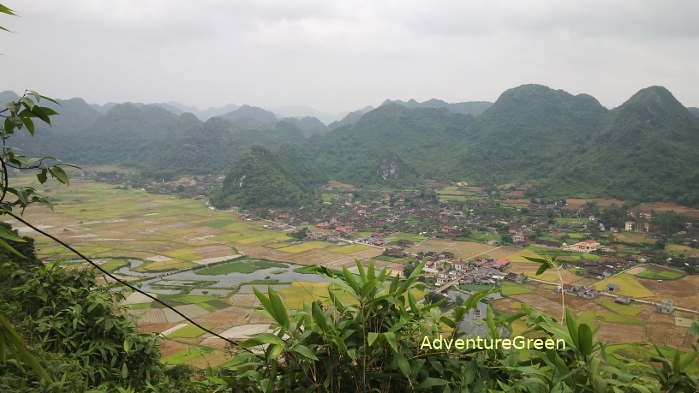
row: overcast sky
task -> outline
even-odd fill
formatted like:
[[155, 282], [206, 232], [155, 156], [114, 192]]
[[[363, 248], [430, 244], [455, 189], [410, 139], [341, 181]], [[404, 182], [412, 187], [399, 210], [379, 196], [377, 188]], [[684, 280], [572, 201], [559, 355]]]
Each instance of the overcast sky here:
[[475, 100], [495, 100], [504, 89], [527, 83], [538, 83], [575, 93], [589, 93], [607, 107], [617, 106], [642, 87], [664, 84], [686, 106], [699, 106], [699, 1], [624, 1], [620, 0], [550, 1], [381, 0], [357, 1], [307, 0], [30, 0], [1, 0], [21, 17], [0, 16], [0, 25], [10, 28], [14, 34], [0, 34], [0, 90], [32, 88], [51, 96], [66, 98], [79, 96], [96, 103], [131, 101], [146, 102], [176, 101], [200, 107], [245, 103], [258, 106], [309, 105], [326, 112], [341, 112], [379, 103], [387, 98], [424, 100], [435, 97], [451, 102]]

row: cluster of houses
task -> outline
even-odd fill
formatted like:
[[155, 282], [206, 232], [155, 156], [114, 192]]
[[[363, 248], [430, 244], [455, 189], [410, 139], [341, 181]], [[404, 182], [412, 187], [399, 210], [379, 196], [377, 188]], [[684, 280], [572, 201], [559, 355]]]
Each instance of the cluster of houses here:
[[418, 258], [428, 258], [423, 272], [426, 276], [436, 278], [435, 284], [439, 286], [452, 282], [458, 281], [459, 284], [494, 284], [499, 281], [505, 279], [522, 282], [525, 278], [512, 273], [505, 273], [506, 269], [510, 266], [510, 262], [506, 260], [487, 258], [477, 258], [465, 261], [454, 259], [454, 255], [450, 252], [445, 251], [437, 253], [431, 251], [418, 256]]
[[[563, 284], [563, 286], [557, 286], [557, 292], [561, 292], [589, 300], [594, 299], [602, 295], [602, 291], [599, 291], [593, 288], [579, 285]], [[674, 310], [673, 300], [667, 299], [659, 303], [656, 303], [656, 312], [663, 314], [671, 314]], [[632, 303], [633, 299], [628, 296], [620, 295], [615, 295], [614, 302], [619, 304], [628, 305]], [[619, 284], [609, 283], [605, 288], [604, 292], [614, 294], [618, 293], [621, 288]]]
[[600, 296], [600, 292], [594, 289], [594, 288], [576, 285], [568, 284], [563, 284], [563, 287], [558, 286], [556, 291], [560, 292], [563, 291], [564, 293], [569, 294], [580, 297], [586, 299], [592, 299], [596, 298]]
[[310, 224], [323, 231], [330, 230], [345, 233], [359, 231], [392, 233], [396, 232], [425, 233], [437, 237], [456, 237], [460, 235], [461, 231], [466, 222], [463, 212], [450, 210], [441, 208], [437, 201], [413, 200], [406, 202], [402, 197], [390, 202], [382, 198], [369, 202], [346, 200], [338, 200], [299, 209], [288, 208], [284, 209], [270, 209], [264, 213], [266, 218], [277, 221], [281, 221], [296, 226], [301, 226]]

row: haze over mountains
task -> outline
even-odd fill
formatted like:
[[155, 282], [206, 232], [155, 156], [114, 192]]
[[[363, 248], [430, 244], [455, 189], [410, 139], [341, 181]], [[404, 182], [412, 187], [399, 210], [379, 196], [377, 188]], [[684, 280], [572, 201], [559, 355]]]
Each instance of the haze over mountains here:
[[[532, 195], [594, 197], [611, 197], [641, 201], [670, 201], [699, 206], [699, 109], [683, 107], [666, 88], [655, 86], [642, 89], [622, 105], [609, 111], [593, 97], [585, 94], [574, 95], [540, 85], [523, 85], [503, 92], [496, 102], [471, 102], [450, 104], [440, 100], [418, 101], [386, 101], [377, 108], [366, 107], [328, 125], [313, 117], [287, 118], [261, 108], [243, 105], [203, 120], [173, 104], [120, 104], [97, 108], [80, 99], [63, 100], [52, 128], [40, 129], [36, 138], [20, 140], [26, 150], [84, 164], [117, 164], [140, 168], [146, 176], [169, 178], [188, 174], [225, 173], [252, 145], [261, 145], [273, 153], [256, 155], [274, 157], [273, 169], [281, 162], [275, 152], [284, 146], [294, 146], [297, 164], [308, 170], [295, 173], [287, 169], [291, 184], [331, 179], [358, 185], [413, 185], [428, 179], [447, 181], [467, 181], [477, 184], [533, 183]], [[0, 93], [0, 101], [7, 101], [10, 93]]]

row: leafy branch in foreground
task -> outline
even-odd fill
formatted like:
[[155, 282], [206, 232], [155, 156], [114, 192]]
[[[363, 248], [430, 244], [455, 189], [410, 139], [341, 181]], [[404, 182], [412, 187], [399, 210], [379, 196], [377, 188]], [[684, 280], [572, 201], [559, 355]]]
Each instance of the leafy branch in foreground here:
[[525, 256], [524, 258], [530, 261], [535, 262], [540, 264], [539, 268], [535, 274], [540, 275], [546, 271], [550, 269], [554, 269], [558, 276], [559, 280], [559, 284], [561, 296], [561, 311], [560, 324], [564, 323], [566, 316], [565, 297], [564, 282], [562, 276], [561, 269], [562, 271], [562, 265], [565, 261], [558, 259], [555, 255], [554, 257], [544, 256], [543, 258], [533, 257], [529, 257]]

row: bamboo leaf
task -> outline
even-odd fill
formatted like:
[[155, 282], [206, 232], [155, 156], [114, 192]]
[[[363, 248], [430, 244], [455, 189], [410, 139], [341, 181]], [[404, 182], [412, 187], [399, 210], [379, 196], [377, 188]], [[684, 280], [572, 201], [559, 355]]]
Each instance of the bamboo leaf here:
[[388, 343], [395, 353], [398, 353], [398, 346], [396, 337], [394, 333], [392, 332], [385, 332], [381, 334], [385, 337], [384, 338]]
[[292, 348], [292, 352], [293, 351], [309, 359], [318, 361], [319, 360], [312, 350], [306, 346], [299, 344]]

